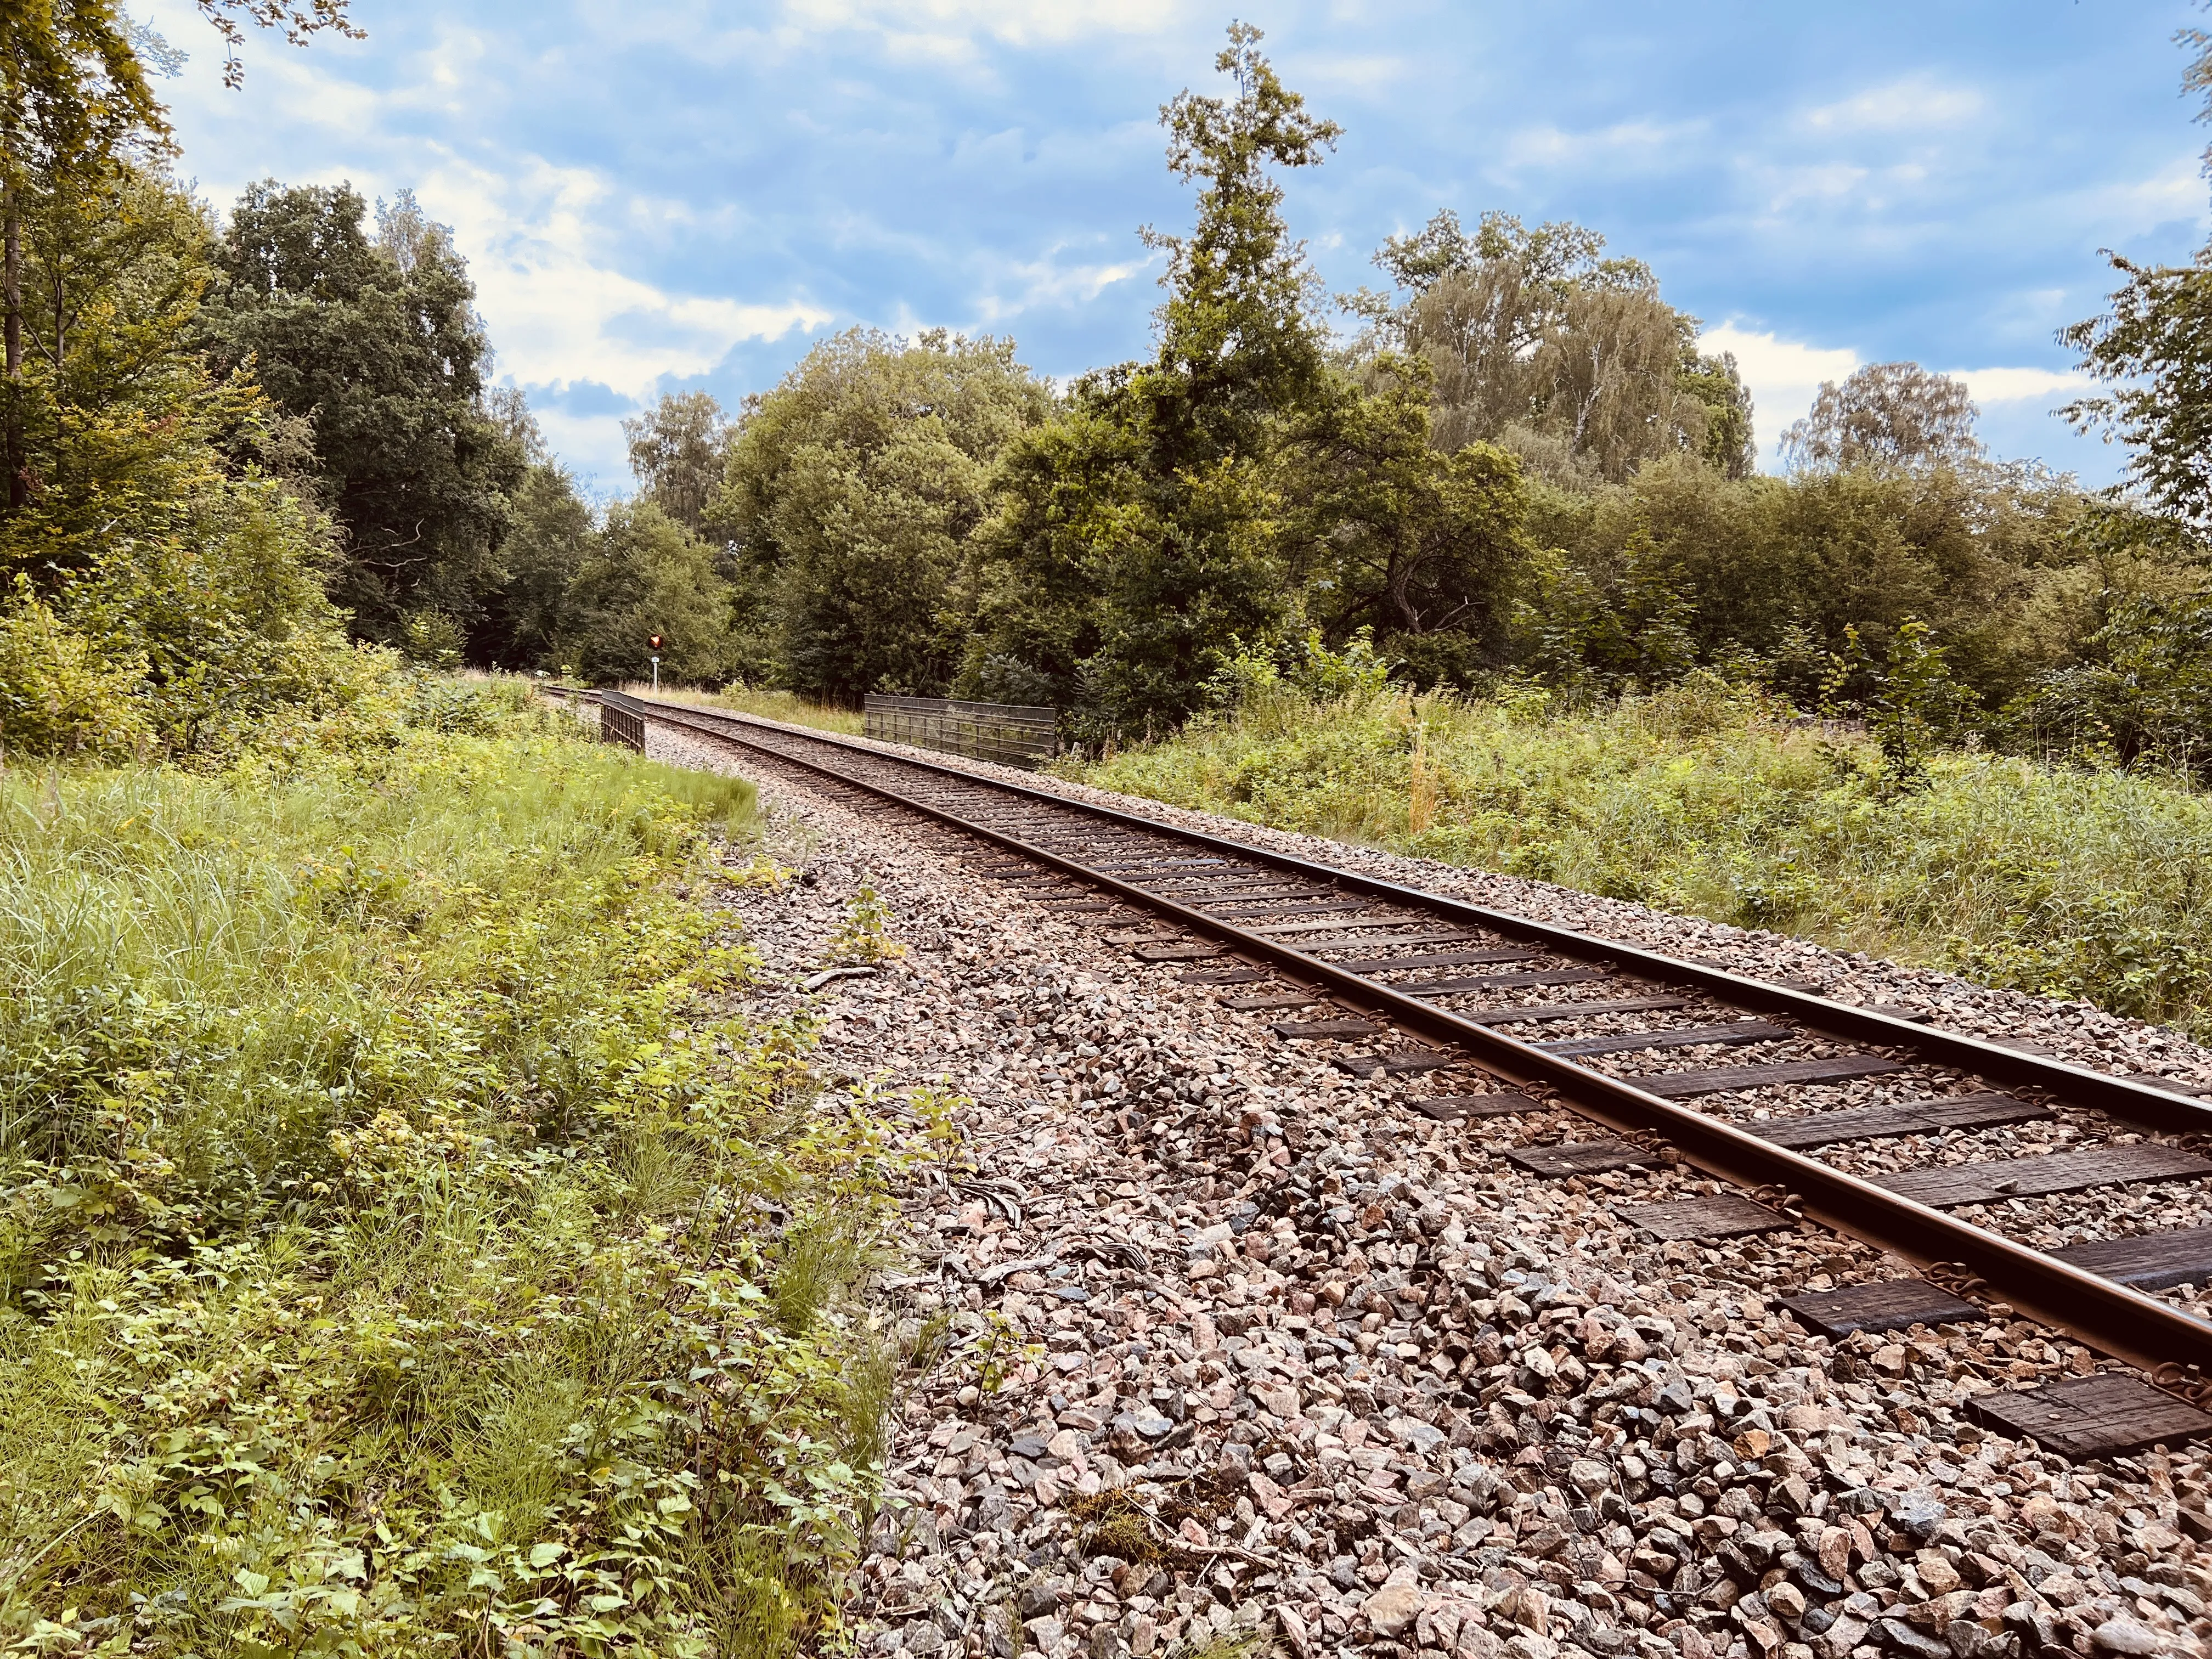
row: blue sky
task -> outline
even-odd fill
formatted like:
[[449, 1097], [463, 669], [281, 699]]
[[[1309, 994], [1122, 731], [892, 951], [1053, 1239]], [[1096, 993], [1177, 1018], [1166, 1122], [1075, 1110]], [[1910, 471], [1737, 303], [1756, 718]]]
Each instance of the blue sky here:
[[2055, 328], [2098, 309], [2111, 279], [2097, 250], [2177, 260], [2206, 240], [2208, 193], [2173, 31], [2206, 17], [2185, 0], [1829, 0], [1827, 4], [1573, 0], [1528, 4], [1241, 0], [1236, 11], [1160, 0], [761, 0], [757, 3], [356, 0], [366, 42], [249, 43], [243, 92], [220, 87], [221, 48], [185, 0], [154, 0], [148, 15], [191, 59], [167, 87], [189, 173], [219, 207], [252, 179], [352, 183], [372, 197], [411, 186], [469, 256], [503, 378], [526, 386], [556, 449], [600, 493], [627, 488], [619, 420], [665, 391], [706, 387], [728, 403], [771, 385], [824, 333], [858, 323], [902, 331], [933, 325], [1012, 335], [1033, 368], [1060, 376], [1141, 353], [1159, 291], [1137, 226], [1186, 222], [1190, 201], [1164, 168], [1157, 107], [1184, 86], [1213, 87], [1211, 60], [1232, 15], [1259, 24], [1285, 80], [1346, 131], [1335, 157], [1292, 183], [1288, 213], [1332, 288], [1375, 282], [1372, 249], [1443, 207], [1583, 221], [1656, 267], [1668, 298], [1705, 319], [1710, 343], [1736, 351], [1754, 394], [1763, 447], [1806, 407], [1818, 382], [1863, 362], [1909, 357], [1969, 380], [1992, 447], [2109, 480], [2122, 457], [2050, 415], [2072, 386]]

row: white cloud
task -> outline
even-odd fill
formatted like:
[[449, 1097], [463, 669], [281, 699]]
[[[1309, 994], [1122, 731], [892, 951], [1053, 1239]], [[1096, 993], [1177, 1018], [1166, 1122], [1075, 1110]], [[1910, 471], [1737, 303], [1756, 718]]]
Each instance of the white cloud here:
[[1618, 168], [1626, 164], [1646, 167], [1665, 164], [1680, 150], [1683, 140], [1700, 130], [1701, 123], [1662, 124], [1638, 121], [1582, 131], [1569, 131], [1548, 124], [1519, 129], [1508, 137], [1504, 161], [1505, 167], [1575, 167], [1601, 161]]
[[[830, 321], [830, 312], [801, 300], [753, 301], [672, 292], [615, 269], [604, 257], [623, 240], [612, 185], [595, 173], [532, 160], [508, 176], [449, 161], [424, 179], [418, 193], [432, 216], [453, 226], [459, 244], [469, 254], [481, 309], [498, 345], [502, 372], [534, 386], [596, 381], [630, 398], [643, 397], [662, 378], [695, 376], [714, 368], [739, 342], [813, 330]], [[650, 216], [652, 204], [635, 208]]]
[[1966, 383], [1977, 404], [1985, 407], [1991, 404], [2071, 395], [2095, 385], [2091, 377], [2078, 371], [2063, 371], [2031, 368], [1992, 368], [1979, 369], [1954, 369], [1943, 372]]
[[1856, 194], [1869, 177], [1869, 169], [1844, 163], [1827, 163], [1794, 167], [1782, 171], [1766, 203], [1769, 212], [1778, 212], [1804, 201], [1834, 201]]
[[2148, 178], [2128, 183], [2107, 183], [2061, 199], [2069, 212], [2079, 215], [2092, 234], [2125, 237], [2140, 234], [2151, 228], [2179, 221], [2203, 224], [2207, 219], [2207, 197], [2202, 158], [2193, 155], [2179, 158]]
[[1973, 88], [1944, 86], [1924, 76], [1912, 76], [1868, 89], [1844, 100], [1808, 110], [1802, 118], [1802, 125], [1817, 131], [1847, 132], [1923, 131], [1959, 126], [1981, 113], [1986, 100]]
[[785, 15], [791, 24], [803, 29], [876, 27], [908, 44], [987, 36], [1016, 46], [1062, 43], [1101, 33], [1154, 33], [1178, 23], [1182, 11], [1172, 0], [787, 0]]
[[1013, 281], [1014, 293], [994, 292], [982, 295], [978, 305], [980, 319], [989, 327], [1040, 306], [1078, 304], [1092, 301], [1106, 288], [1141, 273], [1160, 256], [1101, 264], [1061, 265], [1054, 262], [1060, 249], [1055, 247], [1040, 260], [1011, 263], [1000, 268]]
[[1734, 354], [1742, 379], [1752, 394], [1758, 430], [1770, 452], [1783, 428], [1806, 413], [1821, 382], [1842, 380], [1860, 364], [1858, 354], [1850, 348], [1822, 348], [1744, 328], [1732, 322], [1704, 330], [1700, 337], [1701, 351]]

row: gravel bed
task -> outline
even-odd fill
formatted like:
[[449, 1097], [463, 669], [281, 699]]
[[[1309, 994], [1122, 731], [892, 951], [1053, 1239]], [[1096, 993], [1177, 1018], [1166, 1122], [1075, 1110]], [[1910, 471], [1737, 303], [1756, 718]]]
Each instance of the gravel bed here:
[[[1058, 913], [966, 867], [956, 842], [904, 818], [860, 817], [718, 745], [654, 728], [653, 752], [762, 779], [772, 849], [806, 878], [733, 895], [766, 964], [767, 1000], [796, 998], [863, 883], [882, 895], [907, 954], [876, 973], [823, 985], [822, 1069], [885, 1098], [931, 1078], [961, 1097], [937, 1132], [957, 1137], [904, 1191], [905, 1258], [884, 1286], [907, 1338], [935, 1361], [908, 1378], [891, 1438], [889, 1508], [851, 1589], [852, 1636], [860, 1652], [1146, 1658], [1266, 1643], [1291, 1656], [1459, 1653], [1490, 1659], [1822, 1659], [2203, 1651], [2212, 1635], [2208, 1467], [2201, 1449], [2076, 1465], [1976, 1428], [1963, 1408], [1973, 1394], [2088, 1370], [2087, 1351], [2020, 1320], [1833, 1343], [1806, 1334], [1777, 1298], [1900, 1273], [1873, 1249], [1809, 1231], [1731, 1240], [1724, 1249], [1654, 1242], [1620, 1220], [1616, 1206], [1719, 1189], [1677, 1165], [1542, 1182], [1510, 1167], [1506, 1146], [1589, 1133], [1558, 1109], [1457, 1126], [1431, 1123], [1401, 1103], [1437, 1082], [1376, 1087], [1346, 1076], [1322, 1045], [1276, 1042], [1267, 1023], [1107, 944], [1127, 923]], [[1779, 975], [1829, 968], [1871, 998], [1954, 1000], [1955, 982], [1521, 883], [1331, 847], [1357, 866], [1711, 957]], [[2130, 1043], [2130, 1064], [2203, 1062], [2108, 1017], [1957, 987], [1958, 1006], [2001, 1029]], [[1313, 855], [1314, 844], [1237, 825], [1231, 832]], [[1887, 1097], [1847, 1084], [1817, 1092], [1837, 1105]]]
[[1323, 838], [1271, 829], [1223, 815], [1191, 811], [1043, 775], [856, 738], [864, 746], [1110, 807], [1165, 824], [1201, 830], [1333, 866], [1440, 893], [1607, 939], [1768, 978], [1818, 980], [1826, 996], [1864, 1005], [1891, 1004], [1942, 1029], [1974, 1036], [2030, 1039], [2073, 1063], [2112, 1073], [2158, 1073], [2181, 1081], [2212, 1085], [2212, 1052], [2166, 1028], [2110, 1014], [2083, 1002], [2059, 1001], [1984, 987], [1936, 970], [1906, 966], [1778, 934], [1675, 915], [1537, 880], [1480, 871]]

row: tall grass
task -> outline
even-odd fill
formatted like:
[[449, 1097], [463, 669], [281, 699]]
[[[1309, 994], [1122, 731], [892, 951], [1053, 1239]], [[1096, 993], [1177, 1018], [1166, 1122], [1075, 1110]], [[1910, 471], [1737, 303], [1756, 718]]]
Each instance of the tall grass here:
[[1271, 685], [1232, 714], [1198, 721], [1176, 738], [1069, 769], [1094, 784], [1281, 828], [1361, 842], [1959, 971], [1985, 982], [2086, 1000], [2212, 1037], [2212, 800], [2174, 780], [1969, 752], [1932, 757], [1924, 785], [1901, 789], [1871, 744], [1791, 720], [1786, 705], [1699, 676], [1670, 691], [1588, 711], [1559, 710], [1536, 692], [1492, 701], [1385, 690], [1320, 702]]
[[[734, 686], [719, 691], [664, 690], [657, 695], [665, 699], [733, 710], [792, 724], [851, 735], [863, 735], [864, 714], [859, 711], [811, 702], [791, 691], [754, 690]], [[632, 683], [621, 688], [635, 695], [653, 695], [647, 683]]]
[[[809, 1114], [804, 1024], [752, 1024], [728, 1009], [751, 957], [677, 888], [714, 873], [716, 826], [743, 825], [752, 795], [739, 781], [657, 766], [522, 712], [511, 691], [440, 689], [375, 741], [285, 744], [211, 777], [143, 769], [0, 775], [0, 1632], [27, 1650], [230, 1653], [489, 1650], [786, 1652], [830, 1616], [836, 1570], [854, 1547], [889, 1382], [867, 1325], [836, 1311], [852, 1279], [820, 1246], [833, 1233], [855, 1261], [883, 1201], [872, 1129], [845, 1113]], [[797, 1257], [769, 1224], [792, 1216]]]

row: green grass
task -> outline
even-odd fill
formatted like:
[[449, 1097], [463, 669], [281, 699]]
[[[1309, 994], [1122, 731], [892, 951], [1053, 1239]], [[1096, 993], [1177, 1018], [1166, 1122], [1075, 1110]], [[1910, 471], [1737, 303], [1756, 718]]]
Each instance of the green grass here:
[[809, 1079], [804, 1022], [753, 1022], [737, 1011], [751, 953], [682, 890], [756, 866], [750, 848], [722, 865], [720, 832], [749, 818], [750, 787], [600, 746], [516, 690], [425, 684], [410, 719], [292, 732], [212, 776], [144, 768], [0, 774], [0, 1631], [27, 1650], [261, 1655], [459, 1651], [791, 1652], [825, 1626], [873, 1492], [892, 1358], [849, 1301], [884, 1204], [876, 1125]]
[[1672, 691], [1589, 712], [1555, 712], [1539, 693], [1495, 702], [1383, 691], [1318, 704], [1278, 686], [1262, 690], [1236, 714], [1199, 721], [1175, 738], [1066, 769], [1097, 785], [1270, 825], [1393, 848], [1956, 971], [1983, 982], [2077, 999], [2212, 1038], [2212, 799], [2172, 780], [1972, 752], [1933, 757], [1925, 786], [1899, 793], [1872, 745], [1789, 724], [1786, 707], [1699, 676]]
[[[864, 735], [864, 716], [860, 712], [810, 702], [790, 691], [751, 690], [735, 687], [719, 691], [664, 690], [657, 695], [667, 700], [730, 709], [792, 724], [851, 735]], [[621, 690], [640, 696], [654, 695], [647, 683], [626, 684]]]

